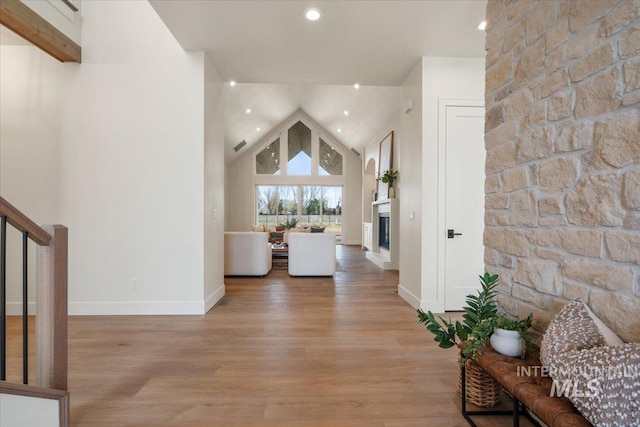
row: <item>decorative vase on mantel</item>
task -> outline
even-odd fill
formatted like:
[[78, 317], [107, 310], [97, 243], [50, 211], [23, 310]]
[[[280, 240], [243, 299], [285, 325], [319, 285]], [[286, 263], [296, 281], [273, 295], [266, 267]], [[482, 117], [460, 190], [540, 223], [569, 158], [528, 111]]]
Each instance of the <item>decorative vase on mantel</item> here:
[[389, 187], [388, 192], [388, 198], [395, 198], [395, 188], [393, 187]]

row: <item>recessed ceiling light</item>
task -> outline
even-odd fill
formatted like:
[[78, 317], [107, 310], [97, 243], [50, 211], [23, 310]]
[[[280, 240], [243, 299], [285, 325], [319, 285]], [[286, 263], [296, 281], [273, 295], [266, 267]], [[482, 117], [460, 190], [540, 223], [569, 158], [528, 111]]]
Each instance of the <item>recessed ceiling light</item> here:
[[485, 30], [487, 25], [487, 21], [485, 21], [487, 20], [483, 21], [478, 25], [477, 29], [483, 31]]
[[252, 110], [249, 108], [247, 108], [246, 111], [247, 114], [250, 114]]
[[354, 86], [355, 89], [359, 89], [360, 87], [359, 83], [355, 83]]
[[229, 83], [231, 87], [235, 86], [236, 85], [236, 81], [232, 80], [229, 82]]
[[311, 21], [316, 21], [320, 19], [322, 15], [319, 9], [311, 8], [305, 11], [305, 18]]
[[344, 115], [348, 116], [349, 115], [349, 111], [345, 110], [344, 113]]
[[343, 131], [339, 128], [338, 130], [337, 128], [337, 132], [340, 133]]
[[258, 127], [257, 126], [256, 131], [260, 131], [261, 129], [262, 128]]

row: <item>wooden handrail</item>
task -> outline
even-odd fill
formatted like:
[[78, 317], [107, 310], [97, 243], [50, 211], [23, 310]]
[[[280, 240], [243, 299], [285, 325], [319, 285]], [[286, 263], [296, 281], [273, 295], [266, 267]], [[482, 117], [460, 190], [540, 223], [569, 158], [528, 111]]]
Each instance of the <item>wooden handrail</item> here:
[[30, 239], [41, 246], [48, 246], [52, 238], [47, 232], [31, 220], [25, 215], [3, 198], [0, 196], [0, 216], [7, 216], [7, 222], [21, 232], [27, 231]]

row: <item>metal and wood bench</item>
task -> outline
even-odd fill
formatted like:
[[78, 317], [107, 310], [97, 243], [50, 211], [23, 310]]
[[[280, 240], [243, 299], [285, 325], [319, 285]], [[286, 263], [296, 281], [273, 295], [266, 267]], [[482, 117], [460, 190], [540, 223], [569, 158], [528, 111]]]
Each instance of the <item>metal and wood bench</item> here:
[[471, 416], [482, 416], [509, 415], [513, 417], [513, 426], [519, 426], [520, 415], [525, 416], [535, 425], [540, 426], [538, 419], [550, 427], [592, 427], [591, 423], [586, 420], [566, 397], [551, 397], [552, 380], [542, 368], [537, 351], [526, 359], [514, 358], [497, 353], [493, 348], [482, 348], [482, 354], [476, 362], [482, 369], [499, 383], [505, 391], [513, 400], [513, 409], [509, 411], [468, 411], [466, 404], [466, 369], [462, 366], [462, 397], [461, 406], [463, 415], [470, 425], [476, 427]]

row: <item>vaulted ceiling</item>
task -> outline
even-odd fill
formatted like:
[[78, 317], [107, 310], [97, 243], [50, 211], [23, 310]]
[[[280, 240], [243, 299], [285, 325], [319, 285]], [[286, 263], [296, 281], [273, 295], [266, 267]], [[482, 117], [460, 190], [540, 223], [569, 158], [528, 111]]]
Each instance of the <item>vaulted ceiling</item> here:
[[[150, 0], [151, 4], [184, 49], [205, 51], [225, 80], [239, 82], [235, 87], [226, 87], [225, 138], [225, 153], [227, 165], [243, 153], [294, 111], [301, 108], [346, 146], [361, 151], [388, 117], [400, 106], [400, 85], [422, 56], [484, 57], [484, 32], [475, 29], [485, 16], [486, 0], [370, 1], [310, 1], [306, 0], [254, 1]], [[304, 18], [304, 11], [312, 6], [323, 12], [320, 20], [312, 23]], [[248, 144], [237, 154], [232, 148], [245, 139]], [[361, 85], [359, 90], [352, 86], [356, 82]]]

